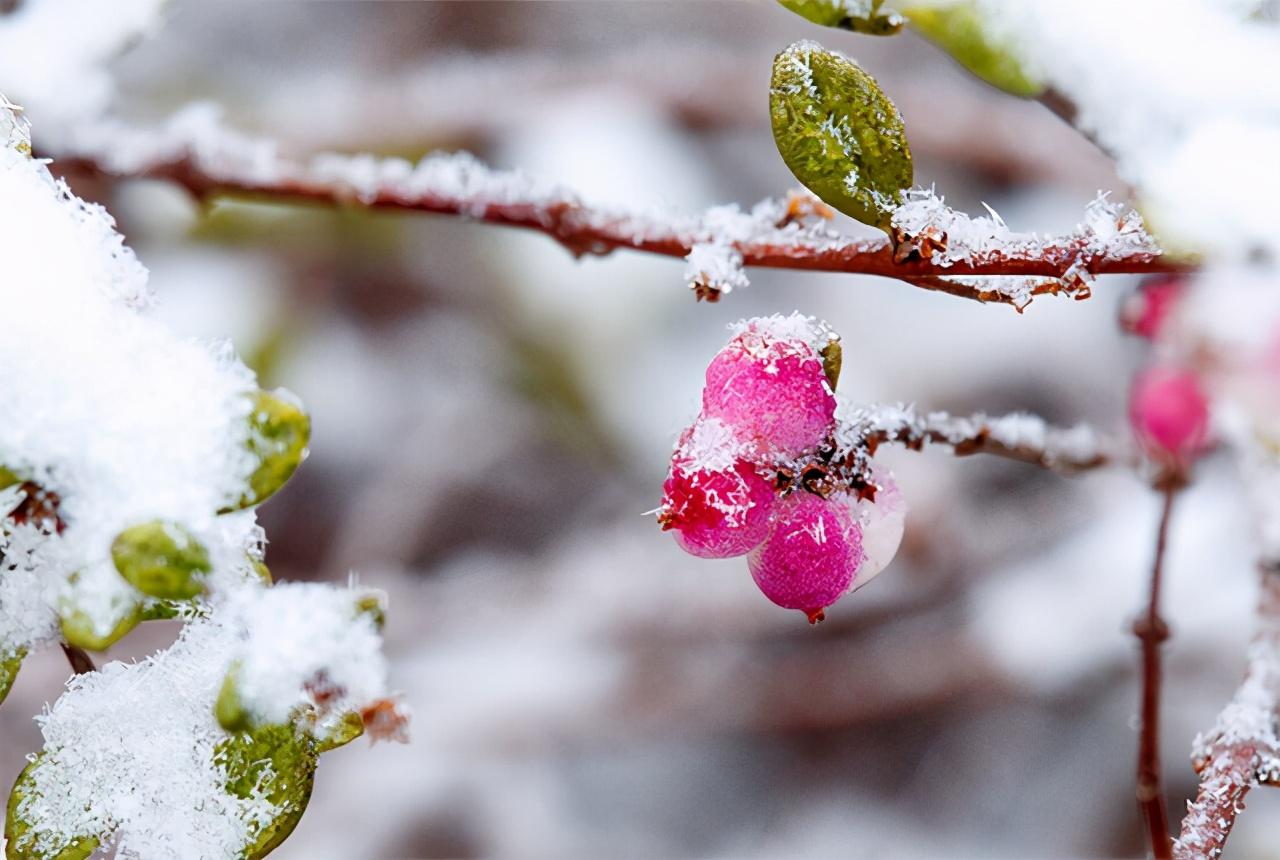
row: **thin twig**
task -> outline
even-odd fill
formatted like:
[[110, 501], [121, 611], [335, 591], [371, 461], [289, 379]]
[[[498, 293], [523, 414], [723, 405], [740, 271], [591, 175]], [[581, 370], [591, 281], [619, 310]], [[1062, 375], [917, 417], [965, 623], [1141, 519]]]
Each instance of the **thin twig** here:
[[86, 674], [96, 671], [96, 667], [92, 659], [87, 652], [76, 646], [63, 642], [61, 646], [70, 666], [75, 674]]
[[1280, 782], [1280, 741], [1276, 733], [1276, 709], [1280, 699], [1280, 574], [1274, 566], [1263, 564], [1258, 616], [1261, 626], [1250, 647], [1246, 676], [1227, 706], [1222, 710], [1212, 731], [1197, 738], [1192, 762], [1201, 779], [1196, 799], [1190, 803], [1172, 852], [1175, 860], [1213, 860], [1220, 857], [1249, 791], [1261, 782], [1272, 783]]
[[1142, 680], [1141, 723], [1138, 754], [1136, 795], [1141, 813], [1146, 824], [1152, 854], [1156, 860], [1169, 860], [1172, 856], [1166, 801], [1161, 775], [1159, 756], [1159, 730], [1161, 675], [1161, 646], [1170, 634], [1159, 610], [1163, 568], [1172, 509], [1177, 487], [1171, 483], [1163, 487], [1163, 504], [1157, 535], [1156, 548], [1146, 612], [1134, 625], [1133, 629], [1141, 645]]

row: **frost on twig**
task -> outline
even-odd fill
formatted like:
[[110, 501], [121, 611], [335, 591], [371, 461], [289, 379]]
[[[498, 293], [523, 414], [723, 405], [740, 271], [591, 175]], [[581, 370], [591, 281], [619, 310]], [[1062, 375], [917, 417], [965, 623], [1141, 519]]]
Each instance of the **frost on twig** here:
[[1265, 568], [1258, 614], [1261, 627], [1249, 649], [1246, 677], [1209, 732], [1196, 738], [1193, 750], [1193, 763], [1201, 779], [1196, 799], [1188, 804], [1179, 839], [1174, 843], [1174, 856], [1180, 860], [1219, 857], [1250, 789], [1260, 784], [1280, 781], [1280, 740], [1277, 736], [1277, 706], [1280, 702], [1280, 572]]
[[[974, 242], [962, 259], [955, 251], [935, 261], [930, 254], [895, 260], [894, 247], [885, 239], [856, 239], [831, 230], [821, 204], [796, 206], [797, 198], [764, 200], [745, 211], [735, 205], [717, 206], [698, 214], [593, 206], [575, 191], [513, 171], [493, 170], [467, 154], [432, 154], [415, 163], [400, 159], [324, 154], [304, 160], [283, 156], [272, 143], [224, 128], [215, 109], [198, 104], [178, 113], [162, 128], [140, 128], [113, 121], [85, 124], [58, 155], [62, 163], [115, 176], [164, 178], [180, 183], [199, 196], [229, 193], [448, 214], [545, 232], [576, 254], [605, 254], [619, 248], [681, 258], [709, 256], [706, 245], [717, 249], [712, 281], [726, 261], [730, 287], [746, 283], [734, 258], [726, 259], [728, 250], [742, 256], [740, 265], [880, 275], [905, 280], [930, 276], [1007, 276], [1065, 278], [1083, 258], [1091, 274], [1156, 272], [1180, 269], [1151, 246], [1101, 239], [1092, 218], [1069, 236], [1026, 239], [1008, 250]], [[908, 230], [920, 219], [913, 217], [902, 224]], [[978, 297], [962, 287], [950, 292]], [[689, 278], [697, 283], [701, 265]]]
[[968, 416], [954, 416], [944, 412], [918, 413], [912, 406], [877, 406], [857, 410], [842, 427], [836, 438], [840, 450], [868, 449], [871, 454], [879, 444], [896, 443], [918, 451], [927, 445], [947, 446], [956, 457], [982, 453], [1036, 465], [1059, 472], [1072, 473], [1111, 464], [1122, 457], [1113, 444], [1102, 438], [1090, 427], [1082, 424], [1069, 428], [1054, 427], [1038, 417], [1027, 413], [1014, 413], [1002, 416], [989, 416], [979, 413]]

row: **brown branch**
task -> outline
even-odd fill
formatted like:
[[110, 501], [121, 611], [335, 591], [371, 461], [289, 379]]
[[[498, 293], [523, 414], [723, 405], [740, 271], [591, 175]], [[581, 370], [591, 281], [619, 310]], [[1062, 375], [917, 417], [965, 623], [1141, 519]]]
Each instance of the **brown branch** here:
[[1190, 803], [1172, 852], [1175, 860], [1210, 860], [1221, 855], [1248, 792], [1260, 782], [1273, 783], [1280, 777], [1280, 743], [1276, 735], [1276, 710], [1280, 697], [1280, 571], [1264, 565], [1258, 615], [1262, 625], [1250, 648], [1245, 679], [1220, 715], [1212, 732], [1197, 739], [1193, 763], [1201, 778], [1196, 799]]
[[1177, 487], [1170, 484], [1163, 488], [1163, 504], [1157, 535], [1156, 548], [1146, 612], [1134, 625], [1133, 630], [1141, 645], [1142, 689], [1141, 702], [1141, 725], [1138, 751], [1136, 797], [1147, 829], [1152, 856], [1158, 860], [1168, 860], [1172, 855], [1165, 794], [1162, 781], [1159, 757], [1159, 729], [1161, 674], [1161, 648], [1170, 633], [1159, 611], [1163, 568], [1172, 509]]
[[75, 674], [86, 674], [96, 671], [96, 667], [91, 657], [81, 648], [62, 642], [61, 646], [70, 666]]
[[[905, 254], [886, 238], [857, 239], [831, 231], [815, 213], [823, 207], [795, 207], [795, 201], [764, 200], [749, 212], [718, 206], [698, 216], [611, 209], [589, 205], [573, 192], [509, 171], [495, 171], [463, 155], [431, 155], [415, 165], [403, 160], [355, 156], [321, 155], [305, 162], [278, 155], [273, 144], [224, 129], [208, 117], [179, 115], [166, 128], [140, 129], [109, 123], [83, 131], [75, 150], [59, 154], [59, 166], [121, 178], [145, 177], [176, 182], [201, 199], [220, 194], [439, 214], [538, 231], [552, 237], [576, 255], [604, 254], [621, 249], [682, 258], [701, 245], [725, 246], [741, 255], [741, 266], [877, 275], [980, 300], [995, 300], [991, 291], [936, 278], [962, 276], [1066, 279], [1069, 293], [1080, 275], [1163, 273], [1188, 270], [1189, 264], [1165, 257], [1153, 246], [1110, 247], [1088, 228], [1054, 239], [1014, 233], [1013, 240], [946, 262], [929, 253], [929, 247], [945, 247], [945, 235], [919, 253]], [[1062, 291], [1040, 284], [1041, 293]]]

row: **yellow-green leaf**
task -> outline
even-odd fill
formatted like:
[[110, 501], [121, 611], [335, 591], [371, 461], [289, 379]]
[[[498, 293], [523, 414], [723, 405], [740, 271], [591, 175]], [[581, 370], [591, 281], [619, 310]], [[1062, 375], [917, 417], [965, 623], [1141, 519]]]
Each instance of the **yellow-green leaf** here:
[[238, 662], [231, 666], [226, 675], [215, 703], [215, 718], [224, 729], [231, 732], [239, 732], [247, 730], [251, 723], [250, 714], [243, 704], [238, 688], [239, 666]]
[[777, 0], [781, 5], [809, 20], [820, 25], [840, 28], [871, 35], [893, 35], [902, 29], [905, 20], [893, 10], [883, 10], [885, 0]]
[[326, 725], [317, 724], [315, 731], [317, 735], [317, 751], [322, 753], [335, 749], [353, 741], [364, 733], [364, 725], [360, 714], [355, 711], [349, 711], [340, 715], [332, 724]]
[[114, 626], [106, 634], [100, 633], [93, 618], [83, 610], [72, 606], [63, 606], [60, 611], [60, 624], [63, 637], [69, 644], [92, 651], [103, 651], [131, 631], [142, 619], [141, 606], [135, 605], [128, 608], [117, 620]]
[[239, 856], [248, 860], [258, 860], [280, 845], [294, 829], [305, 810], [311, 794], [318, 755], [317, 742], [309, 733], [291, 725], [266, 725], [232, 735], [220, 743], [215, 751], [215, 762], [226, 776], [226, 790], [239, 798], [263, 796], [277, 808], [276, 817], [253, 833]]
[[15, 680], [26, 654], [26, 650], [22, 648], [7, 650], [0, 648], [0, 704], [5, 700]]
[[259, 504], [282, 487], [296, 470], [306, 455], [310, 434], [310, 419], [295, 401], [284, 392], [258, 391], [255, 396], [253, 409], [249, 418], [250, 430], [247, 447], [258, 463], [250, 477], [248, 490], [235, 505], [224, 510], [241, 509]]
[[949, 2], [934, 5], [927, 3], [905, 7], [903, 13], [917, 31], [951, 55], [964, 68], [993, 86], [1020, 97], [1036, 97], [1045, 90], [1044, 84], [1028, 73], [1007, 46], [991, 33], [989, 25], [972, 2]]
[[912, 185], [913, 166], [903, 124], [897, 109], [871, 76], [849, 58], [827, 51], [812, 41], [796, 43], [775, 57], [770, 95], [773, 136], [785, 163], [802, 183], [829, 205], [865, 223], [889, 230], [893, 210], [901, 203], [901, 192]]
[[112, 559], [121, 576], [142, 592], [153, 597], [171, 600], [187, 600], [202, 594], [205, 588], [202, 575], [212, 571], [207, 549], [183, 527], [175, 523], [157, 520], [129, 527], [119, 534], [112, 545]]
[[28, 820], [29, 803], [38, 797], [35, 782], [35, 771], [43, 760], [41, 753], [21, 771], [10, 793], [7, 805], [4, 831], [7, 860], [86, 860], [100, 844], [97, 836], [81, 836], [68, 839], [57, 834], [45, 832]]

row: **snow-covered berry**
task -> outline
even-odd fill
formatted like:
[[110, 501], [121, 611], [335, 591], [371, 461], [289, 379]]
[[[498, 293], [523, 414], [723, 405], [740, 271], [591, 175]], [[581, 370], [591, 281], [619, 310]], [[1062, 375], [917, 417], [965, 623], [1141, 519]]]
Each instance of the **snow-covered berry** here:
[[1193, 456], [1205, 448], [1208, 440], [1209, 418], [1208, 399], [1195, 373], [1178, 368], [1157, 366], [1142, 371], [1135, 377], [1130, 395], [1129, 412], [1131, 425], [1140, 443], [1152, 457], [1169, 465], [1186, 466]]
[[794, 458], [818, 448], [832, 430], [836, 403], [820, 352], [831, 336], [810, 318], [796, 314], [754, 319], [742, 324], [736, 336], [716, 355], [707, 368], [703, 400], [703, 416], [722, 419], [742, 441], [756, 448], [762, 454]]
[[838, 495], [828, 499], [802, 491], [779, 501], [768, 539], [747, 558], [754, 581], [768, 599], [780, 606], [805, 612], [813, 623], [822, 619], [824, 610], [849, 591], [865, 558], [861, 529], [847, 495]]
[[774, 485], [744, 455], [744, 448], [725, 424], [717, 418], [701, 418], [683, 434], [674, 454], [669, 475], [663, 486], [664, 495], [658, 518], [664, 529], [674, 530], [678, 544], [687, 552], [703, 558], [721, 558], [744, 555], [763, 541], [769, 530], [769, 517], [775, 501]]

